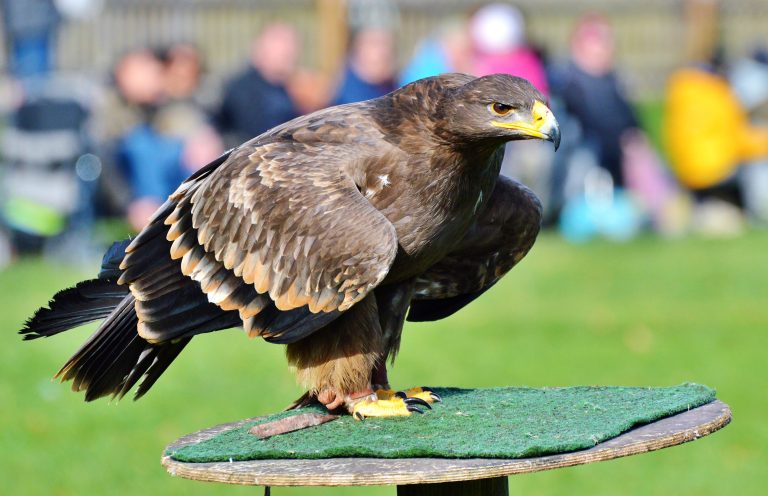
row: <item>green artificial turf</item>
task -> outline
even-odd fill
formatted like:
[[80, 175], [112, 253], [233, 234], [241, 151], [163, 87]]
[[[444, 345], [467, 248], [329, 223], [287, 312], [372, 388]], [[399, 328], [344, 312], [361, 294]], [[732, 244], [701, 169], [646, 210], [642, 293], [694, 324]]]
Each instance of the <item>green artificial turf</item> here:
[[182, 447], [168, 453], [174, 459], [186, 462], [236, 461], [262, 459], [354, 457], [396, 458], [419, 457], [468, 458], [523, 458], [585, 449], [616, 436], [632, 428], [713, 401], [715, 390], [696, 384], [684, 384], [676, 387], [656, 388], [587, 386], [559, 388], [498, 388], [476, 389], [442, 388], [434, 390], [445, 400], [423, 415], [391, 418], [370, 418], [361, 423], [347, 415], [325, 424], [260, 440], [248, 432], [252, 426], [307, 412], [325, 413], [324, 407], [314, 406], [295, 411], [278, 413], [219, 434], [210, 439]]

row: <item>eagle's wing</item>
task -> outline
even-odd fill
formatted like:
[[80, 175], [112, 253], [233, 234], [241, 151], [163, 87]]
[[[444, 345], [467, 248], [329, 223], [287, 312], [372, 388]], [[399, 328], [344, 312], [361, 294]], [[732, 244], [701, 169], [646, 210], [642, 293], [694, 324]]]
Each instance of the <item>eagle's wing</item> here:
[[468, 304], [492, 286], [527, 254], [533, 244], [540, 229], [541, 215], [541, 205], [536, 195], [523, 185], [501, 175], [488, 203], [458, 247], [417, 278], [413, 300], [408, 317], [408, 321], [433, 321], [449, 316]]
[[[249, 335], [261, 335], [275, 342], [292, 342], [316, 330], [356, 303], [384, 279], [398, 250], [394, 226], [364, 198], [343, 166], [358, 149], [333, 145], [349, 138], [350, 130], [342, 131], [331, 125], [305, 123], [305, 127], [281, 136], [272, 135], [236, 150], [228, 158], [189, 179], [173, 195], [146, 231], [161, 231], [165, 244], [148, 242], [149, 235], [137, 237], [127, 249], [121, 282], [129, 283], [136, 298], [140, 335], [151, 341], [174, 339], [188, 331], [177, 327], [169, 333], [167, 323], [175, 311], [170, 299], [182, 286], [191, 292], [190, 283], [207, 296], [207, 300], [227, 313], [238, 312]], [[156, 256], [168, 258], [160, 273], [152, 256], [153, 249], [160, 249]]]

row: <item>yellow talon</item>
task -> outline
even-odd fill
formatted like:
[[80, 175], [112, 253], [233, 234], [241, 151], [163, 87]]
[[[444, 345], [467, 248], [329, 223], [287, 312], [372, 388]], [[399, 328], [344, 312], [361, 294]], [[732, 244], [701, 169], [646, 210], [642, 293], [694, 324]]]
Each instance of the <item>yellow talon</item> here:
[[355, 419], [362, 420], [367, 417], [379, 417], [410, 416], [413, 410], [407, 405], [403, 399], [399, 398], [389, 399], [390, 400], [380, 399], [375, 400], [365, 399], [360, 401], [353, 406], [352, 413]]
[[390, 400], [395, 397], [396, 392], [394, 390], [388, 389], [379, 389], [374, 392], [379, 400]]
[[439, 396], [430, 390], [420, 387], [416, 387], [403, 391], [407, 397], [412, 398], [417, 398], [426, 401], [427, 403], [442, 402]]
[[379, 400], [390, 400], [396, 397], [400, 397], [417, 398], [431, 404], [437, 402], [442, 402], [440, 396], [433, 392], [431, 389], [422, 387], [414, 387], [400, 392], [389, 389], [378, 389], [375, 393]]
[[360, 401], [354, 405], [351, 412], [356, 419], [361, 420], [367, 417], [378, 417], [407, 416], [413, 413], [423, 413], [422, 408], [431, 409], [430, 403], [439, 402], [440, 397], [427, 388], [420, 387], [398, 392], [388, 389], [379, 389], [375, 391], [376, 399], [367, 398]]

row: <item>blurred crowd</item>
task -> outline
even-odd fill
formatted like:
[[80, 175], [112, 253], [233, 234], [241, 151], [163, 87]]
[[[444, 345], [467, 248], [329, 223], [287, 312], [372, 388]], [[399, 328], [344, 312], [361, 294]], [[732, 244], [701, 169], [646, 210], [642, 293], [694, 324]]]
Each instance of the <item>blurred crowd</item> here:
[[[503, 72], [527, 78], [547, 97], [562, 126], [563, 143], [557, 155], [544, 143], [529, 142], [508, 144], [502, 172], [532, 186], [545, 204], [546, 221], [575, 243], [599, 236], [624, 241], [649, 228], [668, 235], [697, 231], [720, 234], [736, 233], [748, 222], [768, 224], [768, 51], [760, 49], [729, 65], [719, 55], [682, 68], [671, 75], [664, 100], [663, 150], [654, 147], [625, 91], [613, 27], [608, 19], [593, 13], [574, 20], [566, 60], [553, 60], [527, 36], [525, 15], [511, 4], [489, 4], [472, 10], [463, 21], [444, 25], [413, 47], [407, 61], [398, 67], [396, 33], [392, 26], [372, 21], [351, 26], [346, 57], [337, 77], [329, 78], [300, 66], [302, 33], [289, 23], [273, 22], [256, 34], [241, 70], [222, 79], [207, 73], [203, 52], [191, 41], [128, 50], [117, 58], [104, 82], [71, 81], [56, 73], [51, 55], [61, 18], [51, 0], [3, 0], [8, 72], [2, 91], [6, 113], [0, 141], [0, 261], [10, 253], [52, 251], [85, 253], [99, 219], [121, 218], [136, 232], [183, 179], [228, 149], [294, 117], [320, 108], [378, 97], [416, 79], [446, 72], [467, 72], [478, 76]], [[93, 85], [99, 91], [75, 91]]]

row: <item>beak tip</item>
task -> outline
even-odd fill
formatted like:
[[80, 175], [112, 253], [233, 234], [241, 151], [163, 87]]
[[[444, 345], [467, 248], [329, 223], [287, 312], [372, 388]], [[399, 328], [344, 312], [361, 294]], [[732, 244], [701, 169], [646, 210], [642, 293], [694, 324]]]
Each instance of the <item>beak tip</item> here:
[[555, 129], [551, 135], [551, 140], [554, 146], [554, 150], [556, 151], [558, 150], [560, 146], [561, 138], [559, 129]]
[[541, 127], [538, 129], [545, 135], [545, 139], [553, 143], [555, 151], [557, 151], [560, 145], [561, 139], [559, 124], [551, 110], [544, 104], [537, 100], [534, 104], [532, 113], [535, 121], [539, 121]]
[[561, 136], [559, 126], [556, 121], [555, 121], [551, 127], [546, 134], [547, 140], [552, 142], [554, 146], [554, 150], [557, 151], [560, 145], [561, 140]]

